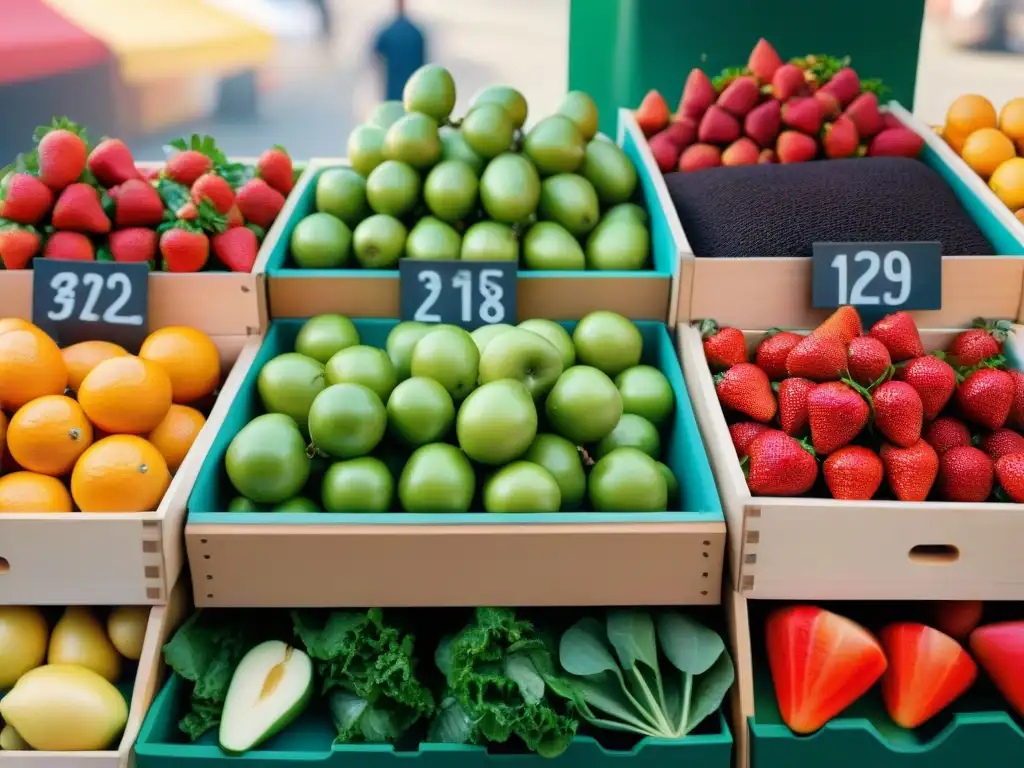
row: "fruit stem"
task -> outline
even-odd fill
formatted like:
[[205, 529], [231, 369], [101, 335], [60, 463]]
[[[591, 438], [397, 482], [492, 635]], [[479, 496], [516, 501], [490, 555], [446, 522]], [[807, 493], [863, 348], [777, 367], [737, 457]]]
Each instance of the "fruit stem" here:
[[706, 340], [718, 333], [719, 327], [715, 319], [707, 318], [702, 320], [699, 327], [702, 339]]
[[583, 446], [578, 446], [577, 449], [581, 456], [584, 466], [589, 469], [591, 467], [596, 463], [587, 450]]

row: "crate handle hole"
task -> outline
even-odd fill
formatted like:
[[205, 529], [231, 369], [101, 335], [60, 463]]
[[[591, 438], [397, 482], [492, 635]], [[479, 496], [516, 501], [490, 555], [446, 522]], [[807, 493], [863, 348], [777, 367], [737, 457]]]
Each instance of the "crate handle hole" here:
[[952, 545], [937, 544], [915, 545], [909, 552], [909, 559], [917, 564], [934, 565], [941, 565], [952, 564], [959, 560], [960, 552], [958, 548]]
[[0, 575], [4, 575], [10, 571], [10, 565], [8, 560], [0, 556]]

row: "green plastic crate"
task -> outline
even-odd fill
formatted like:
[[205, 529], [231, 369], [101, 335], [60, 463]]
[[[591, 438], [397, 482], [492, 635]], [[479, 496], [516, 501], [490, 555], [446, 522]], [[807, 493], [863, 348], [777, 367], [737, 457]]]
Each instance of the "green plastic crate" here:
[[[878, 685], [816, 733], [808, 736], [796, 736], [781, 719], [766, 659], [762, 627], [768, 612], [783, 603], [749, 600], [754, 679], [755, 716], [748, 718], [751, 768], [792, 768], [796, 766], [839, 768], [954, 768], [1024, 765], [1024, 732], [1012, 715], [1007, 712], [1005, 703], [980, 668], [977, 683], [946, 712], [911, 732], [894, 724], [883, 707]], [[921, 604], [891, 603], [841, 603], [822, 606], [875, 629], [890, 620], [924, 620], [919, 611]]]
[[314, 708], [259, 750], [236, 757], [226, 756], [215, 743], [216, 732], [207, 734], [195, 743], [185, 743], [176, 726], [184, 683], [175, 674], [158, 694], [142, 726], [135, 750], [137, 768], [217, 768], [240, 763], [249, 768], [280, 768], [318, 764], [350, 768], [373, 768], [392, 765], [410, 765], [414, 768], [484, 768], [490, 766], [513, 768], [550, 765], [560, 768], [599, 768], [628, 765], [632, 768], [658, 768], [684, 765], [688, 768], [730, 768], [732, 753], [732, 738], [724, 717], [710, 718], [694, 733], [681, 740], [645, 738], [629, 750], [613, 751], [587, 736], [578, 736], [566, 752], [557, 758], [549, 760], [530, 754], [491, 753], [484, 747], [424, 743], [403, 752], [388, 745], [332, 744], [335, 732], [327, 716]]
[[[668, 378], [675, 393], [675, 410], [667, 431], [663, 436], [664, 460], [679, 479], [681, 510], [658, 513], [639, 513], [626, 510], [617, 513], [575, 512], [528, 515], [467, 513], [448, 514], [385, 513], [381, 514], [286, 513], [267, 512], [245, 513], [226, 512], [226, 505], [235, 494], [224, 469], [224, 458], [231, 440], [253, 418], [263, 412], [256, 386], [259, 372], [266, 363], [278, 354], [291, 351], [303, 320], [274, 320], [269, 331], [204, 461], [188, 504], [188, 522], [196, 524], [274, 524], [289, 525], [356, 524], [473, 524], [656, 522], [724, 522], [720, 500], [691, 404], [672, 338], [664, 324], [640, 321], [636, 323], [644, 339], [643, 363], [658, 367]], [[355, 324], [363, 344], [383, 348], [388, 334], [398, 320], [357, 320]], [[563, 322], [562, 326], [572, 333], [576, 322]]]

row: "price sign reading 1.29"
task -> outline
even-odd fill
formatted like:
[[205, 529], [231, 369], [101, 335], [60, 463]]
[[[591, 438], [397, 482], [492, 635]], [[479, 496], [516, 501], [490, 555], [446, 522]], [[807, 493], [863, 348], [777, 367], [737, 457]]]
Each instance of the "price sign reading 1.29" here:
[[814, 308], [829, 309], [844, 305], [867, 308], [876, 307], [880, 311], [940, 309], [942, 296], [942, 271], [941, 246], [939, 242], [862, 243], [814, 243], [812, 265], [812, 304]]
[[444, 323], [457, 325], [470, 330], [480, 326], [498, 323], [515, 323], [516, 307], [516, 262], [494, 262], [432, 261], [403, 259], [400, 263], [400, 302], [402, 319], [431, 323]]

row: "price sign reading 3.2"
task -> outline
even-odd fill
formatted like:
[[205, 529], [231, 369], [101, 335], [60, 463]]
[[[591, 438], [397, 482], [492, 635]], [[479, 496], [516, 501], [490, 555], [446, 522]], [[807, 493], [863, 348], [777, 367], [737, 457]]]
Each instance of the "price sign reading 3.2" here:
[[911, 242], [907, 243], [815, 243], [812, 264], [812, 303], [815, 308], [833, 308], [846, 305], [890, 311], [897, 309], [937, 309], [941, 307], [941, 252], [939, 243]]
[[455, 261], [404, 261], [400, 264], [401, 276], [401, 318], [429, 323], [450, 323], [470, 329], [484, 325], [515, 322], [516, 280], [516, 263], [475, 263]]

